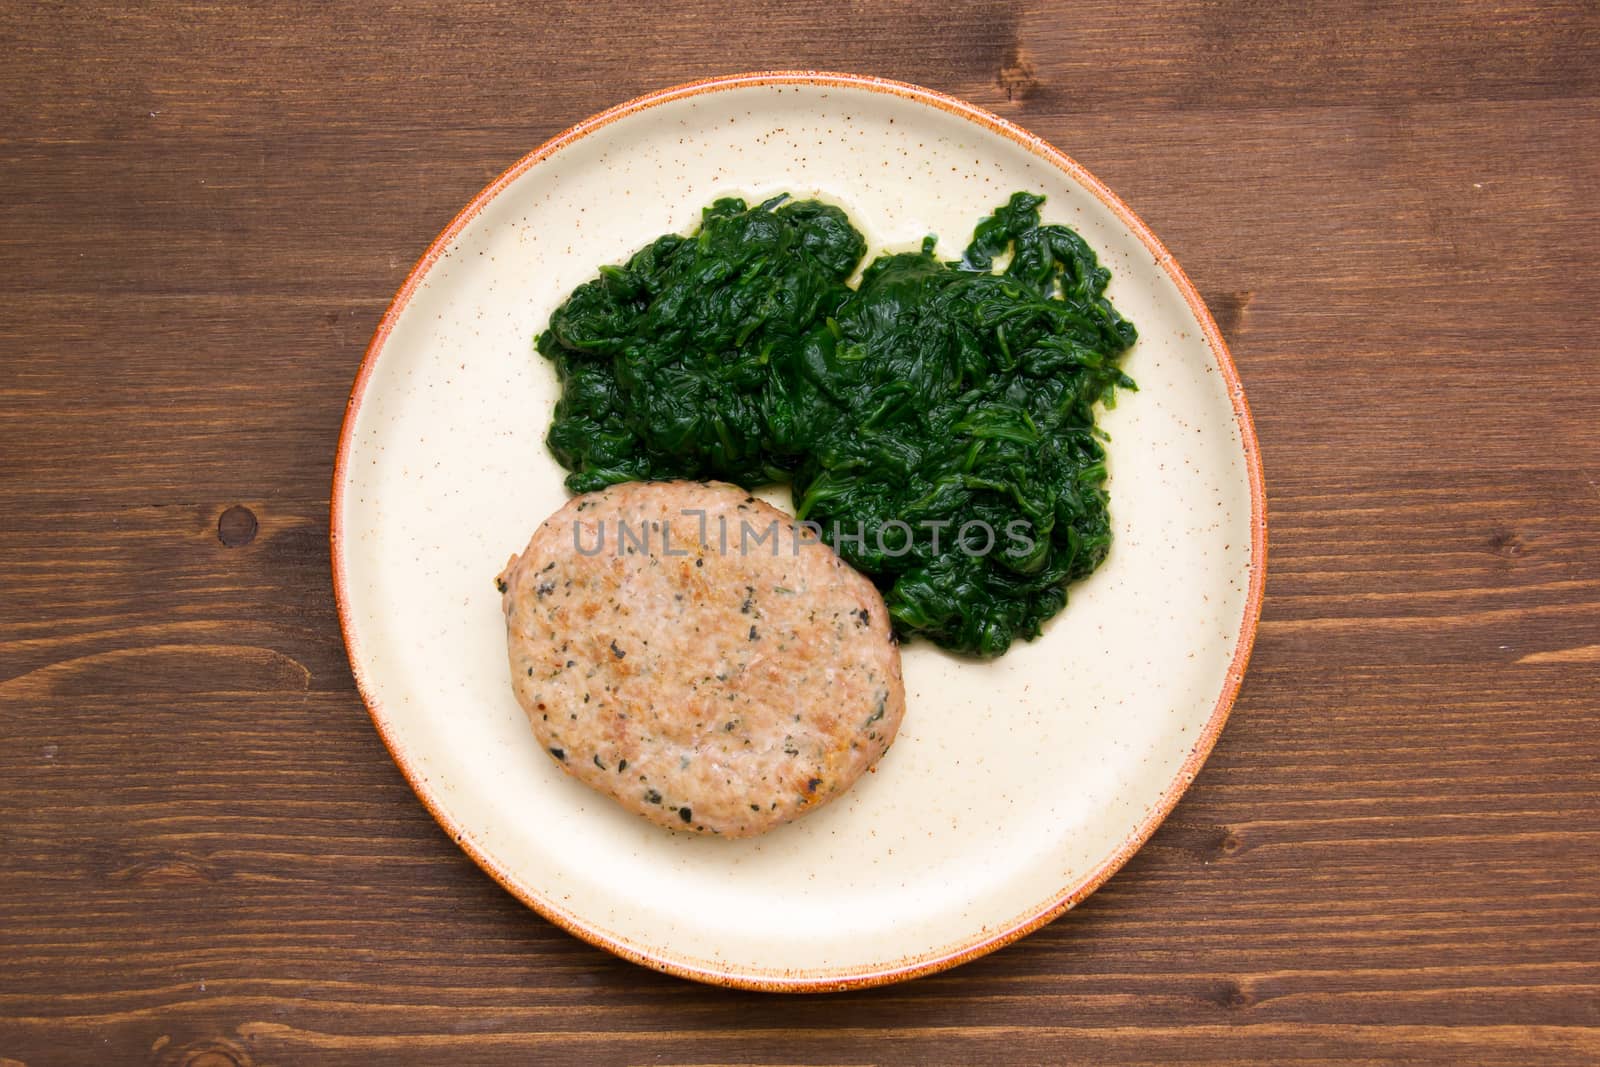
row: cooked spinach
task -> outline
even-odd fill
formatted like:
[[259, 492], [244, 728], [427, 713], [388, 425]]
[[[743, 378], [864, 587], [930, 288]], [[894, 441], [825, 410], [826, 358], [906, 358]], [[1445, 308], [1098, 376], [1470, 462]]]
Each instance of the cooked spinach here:
[[[719, 200], [706, 210], [695, 236], [662, 236], [622, 267], [607, 267], [558, 308], [536, 348], [555, 362], [564, 390], [547, 440], [576, 493], [631, 479], [720, 477], [746, 486], [790, 480], [798, 518], [814, 522], [842, 556], [880, 585], [898, 633], [923, 635], [947, 648], [982, 656], [998, 656], [1016, 636], [1031, 640], [1066, 601], [1066, 584], [1098, 567], [1110, 545], [1103, 436], [1094, 424], [1094, 404], [1133, 384], [1118, 367], [1137, 334], [1103, 295], [1110, 275], [1074, 230], [1039, 223], [1041, 197], [1021, 192], [979, 224], [960, 262], [938, 261], [931, 236], [919, 252], [881, 256], [868, 266], [854, 292], [844, 285], [866, 250], [861, 236], [837, 208], [813, 202]], [[993, 261], [1009, 251], [1010, 262], [996, 274]]]
[[717, 477], [747, 486], [786, 479], [790, 468], [773, 457], [766, 428], [774, 360], [785, 361], [818, 322], [834, 313], [850, 291], [844, 286], [865, 252], [865, 241], [840, 209], [810, 200], [780, 205], [784, 196], [750, 208], [740, 199], [721, 199], [706, 209], [695, 236], [663, 235], [619, 267], [604, 267], [557, 309], [536, 344], [539, 352], [554, 361], [564, 389], [547, 440], [557, 460], [572, 472], [566, 483], [573, 492], [586, 492], [623, 481]]

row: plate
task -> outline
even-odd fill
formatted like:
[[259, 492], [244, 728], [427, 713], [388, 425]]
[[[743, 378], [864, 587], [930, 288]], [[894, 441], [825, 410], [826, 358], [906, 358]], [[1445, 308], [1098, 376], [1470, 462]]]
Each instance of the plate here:
[[[335, 590], [353, 673], [379, 732], [425, 806], [486, 872], [551, 921], [630, 960], [696, 980], [770, 990], [823, 990], [875, 984], [932, 972], [997, 948], [1054, 918], [1093, 891], [1145, 841], [1192, 780], [1224, 724], [1252, 643], [1264, 579], [1265, 529], [1260, 462], [1242, 389], [1216, 325], [1170, 254], [1128, 208], [1080, 166], [1035, 136], [964, 102], [910, 85], [844, 74], [780, 72], [730, 76], [654, 93], [591, 118], [530, 153], [476, 197], [422, 256], [379, 325], [357, 376], [338, 447], [331, 521]], [[539, 749], [511, 692], [495, 573], [565, 497], [561, 471], [542, 445], [558, 386], [530, 344], [552, 309], [578, 284], [662, 232], [692, 230], [702, 207], [721, 195], [813, 194], [844, 206], [876, 252], [917, 249], [925, 234], [941, 235], [940, 255], [954, 259], [977, 221], [1018, 189], [1044, 193], [1043, 220], [1075, 226], [1114, 274], [1109, 294], [1142, 334], [1124, 366], [1140, 385], [1107, 414], [1114, 548], [1039, 640], [982, 664], [913, 641], [903, 649], [908, 708], [897, 742], [877, 768], [831, 805], [765, 836], [734, 841], [663, 832], [562, 774]]]

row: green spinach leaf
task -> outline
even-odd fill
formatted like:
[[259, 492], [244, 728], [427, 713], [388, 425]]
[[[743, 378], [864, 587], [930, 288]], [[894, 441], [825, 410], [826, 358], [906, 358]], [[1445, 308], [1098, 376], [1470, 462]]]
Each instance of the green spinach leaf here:
[[[741, 200], [720, 200], [707, 209], [694, 237], [662, 236], [622, 267], [605, 268], [558, 309], [536, 347], [556, 364], [564, 389], [548, 439], [575, 493], [633, 479], [720, 477], [746, 486], [789, 480], [798, 517], [814, 523], [843, 557], [880, 585], [899, 633], [923, 635], [946, 648], [985, 657], [999, 655], [1018, 637], [1031, 640], [1066, 603], [1066, 586], [1102, 563], [1111, 542], [1103, 435], [1095, 427], [1094, 406], [1133, 384], [1118, 366], [1137, 333], [1104, 296], [1110, 274], [1074, 230], [1039, 222], [1041, 197], [1020, 192], [979, 224], [960, 262], [940, 262], [929, 238], [920, 252], [881, 256], [869, 265], [854, 292], [843, 284], [863, 256], [865, 243], [841, 210], [812, 201], [749, 207]], [[1010, 262], [996, 274], [993, 261], [1009, 251]]]

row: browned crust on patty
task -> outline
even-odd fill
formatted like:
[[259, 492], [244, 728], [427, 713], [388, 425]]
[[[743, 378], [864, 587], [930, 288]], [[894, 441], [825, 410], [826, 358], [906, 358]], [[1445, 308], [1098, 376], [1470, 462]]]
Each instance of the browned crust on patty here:
[[871, 582], [790, 517], [735, 487], [715, 482], [625, 483], [571, 500], [542, 524], [521, 556], [514, 556], [500, 576], [514, 689], [543, 748], [568, 773], [663, 827], [730, 836], [754, 835], [791, 820], [842, 793], [888, 749], [904, 712], [900, 659], [883, 601]]

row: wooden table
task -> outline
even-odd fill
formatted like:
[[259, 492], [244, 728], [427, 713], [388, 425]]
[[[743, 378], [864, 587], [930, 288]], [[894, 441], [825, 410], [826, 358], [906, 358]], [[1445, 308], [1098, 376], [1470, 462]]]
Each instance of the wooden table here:
[[[736, 17], [712, 2], [517, 5], [466, 1], [390, 5], [8, 4], [0, 19], [0, 1064], [853, 1063], [1600, 1063], [1600, 368], [1596, 345], [1600, 299], [1600, 11], [1591, 4], [1256, 5], [758, 2]], [[327, 544], [330, 467], [346, 395], [367, 337], [416, 255], [479, 186], [549, 135], [614, 101], [708, 74], [767, 66], [875, 72], [958, 94], [1045, 135], [1114, 187], [1171, 246], [1222, 322], [1252, 400], [1266, 460], [1273, 556], [1257, 650], [1233, 718], [1203, 775], [1148, 847], [1081, 908], [1011, 948], [929, 980], [834, 997], [778, 997], [705, 988], [623, 963], [549, 925], [495, 886], [435, 826], [382, 748], [352, 685], [334, 615]]]

